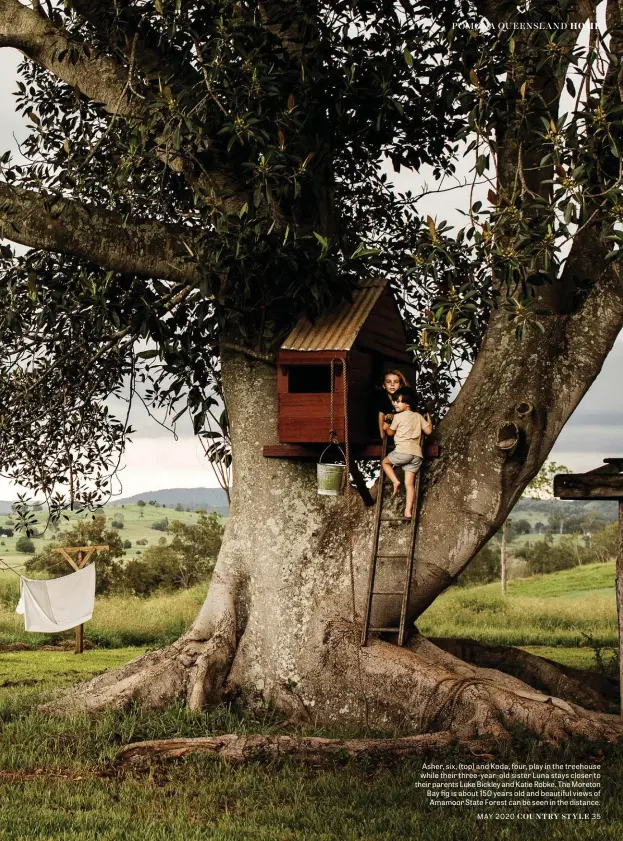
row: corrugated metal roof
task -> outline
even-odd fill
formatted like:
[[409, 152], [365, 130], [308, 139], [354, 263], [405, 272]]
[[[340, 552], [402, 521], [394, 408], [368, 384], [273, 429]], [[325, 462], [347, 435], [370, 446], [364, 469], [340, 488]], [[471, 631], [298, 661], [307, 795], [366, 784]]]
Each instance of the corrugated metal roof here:
[[319, 317], [313, 324], [303, 315], [280, 348], [286, 350], [309, 351], [334, 350], [347, 351], [351, 349], [362, 327], [387, 285], [387, 280], [375, 279], [363, 283], [361, 289], [354, 293], [352, 302], [344, 302], [337, 308]]

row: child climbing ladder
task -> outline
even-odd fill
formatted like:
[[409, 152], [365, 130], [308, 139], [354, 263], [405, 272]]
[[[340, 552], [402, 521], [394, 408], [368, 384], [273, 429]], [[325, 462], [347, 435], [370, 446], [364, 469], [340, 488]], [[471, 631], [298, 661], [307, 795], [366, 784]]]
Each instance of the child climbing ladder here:
[[[423, 459], [422, 436], [433, 431], [429, 414], [424, 417], [415, 412], [415, 394], [411, 388], [402, 388], [392, 397], [395, 413], [393, 421], [384, 425], [384, 431], [392, 431], [398, 443], [395, 452], [387, 456], [387, 443], [390, 435], [386, 435], [383, 441], [381, 461], [384, 473], [392, 480], [395, 496], [400, 486], [394, 470], [395, 466], [411, 467], [405, 473], [405, 483], [408, 493], [404, 517], [383, 517], [384, 481], [380, 481], [377, 495], [374, 530], [373, 534], [364, 620], [361, 641], [362, 646], [367, 645], [369, 632], [398, 633], [398, 646], [403, 645], [407, 636], [407, 617], [409, 594], [413, 570], [418, 510], [417, 498], [420, 481], [420, 471]], [[386, 523], [391, 526], [402, 523], [409, 524], [408, 548], [406, 552], [391, 552], [379, 551], [381, 526]], [[405, 561], [402, 589], [376, 589], [377, 561]], [[400, 597], [400, 620], [397, 626], [387, 624], [371, 626], [373, 600], [375, 596], [383, 599]], [[410, 415], [416, 416], [416, 424]], [[407, 452], [406, 447], [416, 451]]]
[[401, 484], [395, 473], [394, 467], [402, 467], [405, 477], [406, 498], [405, 517], [412, 518], [415, 489], [415, 478], [421, 467], [423, 459], [422, 442], [422, 434], [431, 435], [433, 428], [430, 415], [423, 416], [416, 411], [416, 395], [412, 388], [404, 387], [395, 392], [392, 399], [395, 414], [392, 423], [383, 423], [383, 430], [389, 437], [394, 437], [395, 447], [382, 461], [383, 470], [393, 484], [393, 496], [396, 496]]

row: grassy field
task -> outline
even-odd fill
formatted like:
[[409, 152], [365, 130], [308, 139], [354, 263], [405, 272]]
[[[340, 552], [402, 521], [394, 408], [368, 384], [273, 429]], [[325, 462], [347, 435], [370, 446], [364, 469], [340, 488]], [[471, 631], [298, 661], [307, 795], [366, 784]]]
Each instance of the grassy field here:
[[[86, 638], [106, 648], [92, 649], [79, 656], [56, 650], [0, 651], [0, 799], [0, 841], [180, 841], [455, 841], [515, 841], [585, 841], [613, 841], [623, 836], [623, 748], [569, 744], [561, 754], [539, 745], [529, 735], [519, 733], [512, 751], [501, 754], [500, 760], [530, 762], [601, 761], [604, 771], [604, 795], [600, 822], [507, 819], [500, 821], [478, 819], [476, 808], [436, 808], [428, 806], [425, 791], [418, 786], [423, 761], [402, 761], [378, 765], [363, 761], [311, 767], [286, 762], [254, 763], [236, 768], [203, 756], [127, 772], [116, 765], [120, 747], [135, 740], [232, 732], [292, 733], [268, 710], [242, 716], [226, 705], [204, 714], [177, 705], [156, 713], [136, 709], [52, 718], [39, 712], [36, 706], [57, 688], [103, 672], [175, 637], [192, 621], [207, 589], [203, 587], [144, 599], [132, 597], [98, 598], [93, 621], [86, 625]], [[449, 590], [423, 616], [419, 627], [429, 635], [464, 636], [523, 645], [532, 651], [573, 666], [596, 668], [594, 655], [581, 631], [609, 644], [615, 639], [614, 565], [606, 563], [510, 582], [507, 599], [500, 598], [498, 585]], [[23, 632], [22, 619], [13, 613], [18, 579], [6, 575], [0, 583], [0, 643], [25, 642], [33, 647], [59, 641]], [[466, 760], [450, 751], [432, 758], [434, 762]], [[309, 729], [300, 732], [311, 735], [371, 735], [366, 733], [334, 734]]]
[[[119, 516], [123, 517], [124, 527], [120, 531], [121, 538], [132, 541], [132, 548], [125, 551], [127, 557], [133, 557], [145, 550], [148, 546], [136, 546], [136, 540], [145, 539], [150, 544], [157, 544], [164, 533], [151, 528], [154, 522], [167, 518], [169, 522], [176, 519], [186, 523], [197, 523], [198, 516], [195, 512], [177, 511], [172, 508], [166, 508], [151, 506], [126, 505], [122, 506], [106, 506], [102, 510], [106, 517], [108, 525]], [[16, 533], [11, 538], [4, 536], [0, 538], [0, 557], [13, 567], [20, 568], [28, 556], [15, 550], [15, 543], [21, 533]], [[75, 514], [68, 512], [59, 523], [60, 531], [68, 530], [79, 520], [84, 518], [85, 514]], [[54, 532], [49, 527], [41, 538], [33, 538], [36, 552], [40, 552], [44, 545], [55, 540]], [[12, 529], [14, 518], [9, 515], [0, 515], [0, 527]], [[42, 532], [46, 525], [46, 514], [42, 512], [37, 515], [38, 521], [37, 529]]]
[[[110, 711], [95, 717], [80, 715], [52, 718], [37, 711], [36, 705], [60, 685], [98, 673], [138, 654], [136, 649], [113, 651], [90, 651], [81, 657], [53, 652], [26, 652], [0, 655], [0, 719], [3, 725], [0, 746], [0, 839], [14, 841], [153, 841], [365, 841], [458, 841], [512, 839], [519, 841], [617, 839], [623, 831], [623, 751], [611, 747], [589, 748], [575, 742], [558, 754], [519, 734], [514, 749], [497, 757], [503, 761], [543, 762], [600, 761], [604, 770], [604, 795], [600, 821], [589, 825], [575, 821], [524, 820], [482, 821], [476, 815], [484, 809], [428, 807], [425, 791], [418, 786], [423, 761], [399, 761], [378, 765], [363, 761], [311, 767], [288, 762], [254, 763], [235, 768], [202, 756], [126, 772], [115, 763], [122, 745], [145, 739], [237, 732], [292, 733], [267, 711], [242, 717], [226, 705], [208, 713], [194, 713], [176, 705], [156, 714], [140, 710]], [[433, 758], [434, 762], [466, 760], [450, 750]], [[307, 728], [303, 734], [337, 735]], [[32, 674], [40, 675], [37, 685], [30, 684]]]
[[89, 650], [79, 657], [70, 652], [30, 651], [10, 652], [0, 653], [0, 710], [4, 709], [2, 705], [9, 697], [13, 697], [15, 693], [6, 693], [7, 689], [21, 688], [29, 690], [33, 687], [47, 691], [56, 687], [70, 684], [83, 679], [87, 679], [122, 664], [144, 652], [145, 649], [136, 647], [111, 650]]
[[[573, 650], [590, 649], [589, 638], [599, 645], [613, 647], [617, 645], [614, 563], [578, 567], [549, 575], [510, 580], [506, 599], [501, 596], [498, 583], [468, 588], [454, 587], [447, 591], [423, 614], [418, 623], [420, 630], [428, 636], [462, 636], [496, 644], [559, 647], [565, 649], [564, 657], [573, 656]], [[115, 596], [97, 599], [93, 620], [86, 625], [85, 636], [94, 644], [103, 648], [138, 646], [158, 647], [173, 641], [189, 626], [205, 596], [207, 584], [187, 590], [153, 596], [148, 599], [131, 596]], [[72, 638], [73, 632], [57, 635], [27, 634], [23, 629], [23, 619], [14, 613], [18, 595], [18, 578], [7, 574], [0, 579], [0, 645], [21, 642], [36, 647]], [[586, 655], [578, 653], [578, 664], [586, 665]]]
[[[143, 646], [158, 647], [171, 643], [187, 629], [196, 616], [207, 590], [207, 584], [187, 590], [155, 595], [148, 598], [129, 596], [97, 597], [93, 618], [85, 627], [85, 638], [96, 646], [104, 648], [116, 648], [128, 646]], [[25, 643], [34, 648], [73, 638], [73, 631], [52, 635], [24, 632], [23, 618], [15, 613], [20, 584], [17, 578], [7, 576], [0, 584], [0, 644]]]
[[[513, 549], [517, 549], [526, 545], [534, 545], [535, 542], [545, 540], [545, 534], [540, 534], [532, 533], [530, 534], [524, 534], [515, 536], [508, 544], [510, 553]], [[561, 534], [557, 533], [551, 535], [552, 541], [554, 545], [560, 542], [564, 538], [572, 538], [579, 546], [585, 546], [582, 540], [583, 536], [579, 534]]]
[[420, 618], [417, 625], [426, 636], [466, 637], [490, 643], [520, 646], [552, 646], [573, 647], [586, 646], [588, 636], [602, 646], [618, 646], [614, 584], [614, 563], [589, 565], [542, 576], [510, 580], [506, 599], [501, 595], [499, 583], [469, 588], [454, 587], [444, 593]]

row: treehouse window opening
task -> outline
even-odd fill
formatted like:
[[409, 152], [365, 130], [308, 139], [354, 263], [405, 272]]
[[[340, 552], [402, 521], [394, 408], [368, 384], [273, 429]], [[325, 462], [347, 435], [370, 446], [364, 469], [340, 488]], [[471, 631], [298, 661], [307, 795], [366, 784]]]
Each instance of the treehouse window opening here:
[[[288, 375], [288, 393], [330, 393], [331, 389], [331, 374], [329, 365], [302, 365], [290, 367]], [[336, 365], [335, 375], [338, 380], [341, 376], [341, 371]]]

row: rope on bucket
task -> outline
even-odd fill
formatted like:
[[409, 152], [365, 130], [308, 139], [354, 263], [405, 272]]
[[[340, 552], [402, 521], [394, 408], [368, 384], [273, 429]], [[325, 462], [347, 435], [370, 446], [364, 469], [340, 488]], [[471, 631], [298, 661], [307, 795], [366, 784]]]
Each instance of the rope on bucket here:
[[[344, 384], [344, 394], [346, 394], [346, 371], [345, 360], [338, 357], [332, 357], [330, 365], [330, 419], [329, 442], [336, 445], [339, 441], [335, 427], [335, 413], [334, 409], [335, 393], [335, 361], [341, 362]], [[344, 419], [346, 429], [346, 415]]]
[[[348, 486], [349, 460], [349, 452], [348, 435], [345, 436], [346, 454], [340, 445], [336, 428], [335, 411], [335, 361], [341, 362], [346, 397], [346, 372], [344, 360], [335, 356], [330, 362], [330, 419], [329, 442], [321, 454], [317, 464], [318, 490], [318, 495], [338, 496], [344, 491], [345, 481]], [[322, 462], [330, 447], [337, 447], [345, 463], [344, 465], [333, 462]], [[345, 429], [347, 429], [347, 421], [345, 421]]]
[[[336, 444], [342, 453], [345, 461], [345, 469], [342, 481], [342, 488], [349, 496], [350, 484], [349, 480], [350, 470], [350, 450], [348, 430], [349, 426], [348, 417], [348, 390], [346, 360], [339, 357], [332, 357], [330, 369], [331, 375], [331, 408], [330, 429], [329, 436], [331, 443]], [[339, 441], [335, 427], [334, 407], [335, 391], [335, 361], [341, 362], [342, 368], [343, 392], [344, 428], [344, 438], [345, 454], [339, 447]]]

